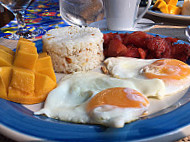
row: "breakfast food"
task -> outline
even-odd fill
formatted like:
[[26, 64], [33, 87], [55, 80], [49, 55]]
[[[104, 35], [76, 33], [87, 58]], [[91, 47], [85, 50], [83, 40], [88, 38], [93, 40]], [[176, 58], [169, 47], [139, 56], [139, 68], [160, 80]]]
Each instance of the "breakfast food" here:
[[154, 10], [158, 10], [157, 9], [161, 11], [162, 13], [171, 14], [177, 15], [181, 13], [181, 7], [177, 6], [177, 4], [178, 0], [157, 0], [154, 5], [152, 9]]
[[182, 7], [182, 15], [190, 15], [190, 0], [184, 0], [184, 3]]
[[[125, 123], [129, 123], [137, 119], [149, 109], [149, 99], [156, 99], [163, 100], [169, 96], [177, 95], [182, 92], [190, 86], [190, 67], [183, 62], [175, 59], [166, 59], [168, 57], [175, 57], [184, 61], [188, 59], [189, 55], [188, 51], [190, 46], [186, 44], [176, 44], [177, 39], [168, 37], [164, 38], [157, 36], [150, 35], [144, 32], [135, 32], [131, 33], [127, 33], [123, 34], [113, 33], [104, 34], [104, 53], [107, 58], [104, 62], [102, 69], [105, 74], [99, 72], [87, 71], [80, 71], [69, 74], [65, 74], [63, 78], [59, 82], [57, 87], [49, 93], [43, 108], [35, 113], [37, 115], [41, 115], [43, 114], [49, 117], [69, 122], [89, 124], [99, 124], [111, 127], [122, 128]], [[165, 58], [165, 59], [144, 59], [146, 58]], [[121, 55], [126, 57], [116, 57]], [[130, 57], [138, 57], [136, 58], [128, 58]]]
[[120, 57], [116, 57], [118, 58], [109, 58], [104, 61], [108, 70], [111, 75], [117, 78], [123, 79], [136, 78], [143, 79], [141, 78], [148, 79], [154, 79], [156, 78], [163, 81], [165, 85], [165, 93], [164, 91], [161, 95], [151, 96], [149, 94], [149, 97], [156, 97], [160, 99], [163, 98], [168, 95], [173, 95], [186, 89], [190, 86], [190, 66], [181, 61], [174, 59], [151, 59], [147, 60], [134, 58]]
[[[153, 95], [151, 96], [161, 95], [165, 90], [163, 81], [158, 79], [137, 79], [133, 78], [126, 80], [114, 78], [104, 74], [96, 72], [88, 71], [90, 72], [78, 72], [71, 74], [67, 75], [61, 79], [57, 86], [54, 90], [50, 92], [46, 100], [44, 108], [34, 114], [44, 114], [49, 117], [71, 122], [80, 123], [85, 123], [100, 124], [113, 127], [123, 127], [125, 123], [135, 120], [146, 111], [149, 105], [148, 101], [144, 95]], [[155, 87], [150, 87], [153, 83]], [[124, 98], [127, 99], [128, 98], [130, 100], [123, 100]], [[129, 96], [126, 98], [122, 95]], [[135, 100], [138, 102], [131, 102]], [[119, 95], [119, 97], [116, 96]]]
[[[163, 99], [165, 97], [169, 95], [174, 95], [186, 89], [190, 86], [190, 66], [181, 61], [174, 59], [153, 59], [147, 60], [134, 58], [120, 57], [113, 57], [105, 60], [104, 62], [109, 72], [113, 77], [109, 76], [109, 75], [91, 71], [87, 72], [76, 72], [76, 73], [67, 75], [60, 80], [58, 87], [49, 93], [44, 108], [34, 114], [44, 114], [49, 117], [71, 122], [80, 123], [85, 123], [100, 124], [113, 127], [123, 127], [125, 123], [128, 123], [137, 119], [148, 109], [149, 104], [146, 97]], [[140, 108], [136, 106], [140, 101]], [[137, 102], [131, 102], [131, 100], [136, 100]]]
[[103, 51], [103, 35], [100, 31], [99, 29], [90, 27], [81, 27], [81, 28], [77, 26], [67, 26], [69, 27], [60, 28], [51, 30], [47, 32], [45, 36], [44, 35], [42, 39], [43, 41], [43, 50], [45, 51], [51, 56], [55, 72], [70, 73], [72, 73], [78, 71], [88, 71], [95, 68], [96, 67], [102, 62], [104, 58]]
[[50, 91], [56, 87], [56, 79], [52, 64], [51, 59], [46, 53], [42, 53], [38, 55], [37, 50], [34, 43], [28, 40], [22, 38], [18, 41], [17, 48], [16, 53], [15, 53], [8, 48], [0, 45], [0, 85], [1, 91], [0, 98], [6, 99], [15, 102], [25, 104], [33, 104], [42, 102], [46, 99], [47, 95]]
[[116, 57], [121, 56], [128, 57], [132, 57], [144, 59], [151, 59], [168, 58], [172, 58], [180, 60], [185, 62], [190, 56], [190, 45], [188, 44], [183, 44], [177, 43], [178, 39], [170, 37], [163, 38], [159, 36], [155, 36], [145, 33], [146, 32], [136, 31], [138, 32], [128, 33], [110, 33], [104, 34], [104, 53], [105, 57]]
[[152, 9], [153, 10], [157, 11], [157, 10], [161, 11], [161, 12], [166, 14], [181, 15], [190, 15], [190, 0], [184, 0], [184, 3], [181, 5], [176, 4], [178, 3], [178, 0], [157, 0], [153, 6]]
[[106, 126], [119, 128], [124, 126], [125, 123], [128, 123], [137, 119], [148, 109], [149, 103], [147, 98], [145, 97], [152, 98], [152, 97], [162, 99], [169, 95], [175, 95], [178, 93], [182, 92], [190, 86], [190, 66], [181, 61], [174, 59], [150, 59], [150, 60], [122, 57], [113, 57], [105, 60], [104, 63], [105, 63], [110, 75], [90, 71], [88, 72], [78, 72], [64, 76], [60, 81], [57, 88], [50, 92], [47, 98], [43, 109], [35, 113], [36, 115], [43, 114], [49, 117], [65, 121], [79, 123], [101, 124]]

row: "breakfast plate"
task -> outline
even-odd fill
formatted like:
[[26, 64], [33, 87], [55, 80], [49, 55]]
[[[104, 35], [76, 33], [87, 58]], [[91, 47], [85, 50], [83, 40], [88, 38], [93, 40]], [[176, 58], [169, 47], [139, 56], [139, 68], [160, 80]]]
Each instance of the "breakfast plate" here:
[[[148, 14], [156, 16], [163, 18], [166, 18], [178, 20], [190, 20], [190, 16], [188, 15], [180, 15], [166, 14], [159, 11], [152, 10], [152, 7], [154, 6], [150, 6], [149, 10], [147, 12]], [[183, 5], [183, 1], [179, 1], [177, 5], [182, 6]]]
[[[190, 110], [189, 112], [190, 104], [188, 101], [190, 97], [190, 89], [186, 92], [176, 95], [167, 97], [163, 100], [157, 100], [153, 99], [149, 101], [153, 106], [150, 111], [155, 115], [148, 117], [143, 117], [140, 119], [131, 123], [127, 124], [122, 128], [111, 128], [103, 126], [98, 125], [82, 124], [71, 123], [57, 120], [41, 115], [34, 115], [34, 112], [42, 108], [43, 103], [32, 105], [23, 105], [5, 100], [0, 98], [0, 132], [8, 137], [18, 141], [46, 140], [53, 141], [114, 141], [153, 141], [162, 141], [160, 140], [168, 141], [172, 141], [180, 138], [186, 135], [190, 135], [189, 127], [190, 123]], [[35, 41], [35, 42], [39, 52], [42, 51], [42, 40]], [[58, 80], [62, 77], [62, 74], [55, 74]], [[187, 42], [181, 41], [177, 41], [180, 43], [185, 43]], [[109, 30], [104, 33], [110, 32]], [[158, 112], [162, 111], [161, 113]]]

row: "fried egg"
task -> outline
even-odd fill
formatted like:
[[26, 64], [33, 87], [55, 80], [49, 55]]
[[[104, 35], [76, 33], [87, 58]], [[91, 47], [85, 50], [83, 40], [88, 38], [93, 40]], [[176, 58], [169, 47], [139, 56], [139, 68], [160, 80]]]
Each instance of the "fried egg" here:
[[149, 103], [146, 97], [151, 94], [152, 96], [157, 95], [161, 95], [165, 90], [164, 82], [159, 79], [142, 79], [138, 78], [120, 79], [115, 78], [101, 73], [95, 72], [89, 71], [91, 72], [76, 72], [76, 73], [64, 76], [59, 82], [57, 88], [50, 92], [45, 102], [44, 108], [37, 112], [35, 112], [36, 115], [43, 114], [49, 117], [65, 121], [78, 123], [97, 124], [101, 124], [107, 126], [119, 128], [124, 126], [125, 123], [128, 123], [137, 119], [148, 109]]
[[[190, 86], [190, 66], [183, 62], [175, 59], [141, 59], [133, 58], [121, 57], [113, 58], [113, 57], [105, 60], [104, 62], [110, 74], [114, 77], [122, 79], [136, 78], [143, 79], [155, 79], [155, 78], [159, 79], [163, 81], [165, 85], [165, 92], [161, 95], [158, 94], [155, 96], [150, 95], [149, 93], [147, 97], [156, 97], [161, 99], [165, 96], [170, 95], [172, 95], [184, 90]], [[153, 83], [150, 87], [151, 87], [155, 86], [154, 85]]]

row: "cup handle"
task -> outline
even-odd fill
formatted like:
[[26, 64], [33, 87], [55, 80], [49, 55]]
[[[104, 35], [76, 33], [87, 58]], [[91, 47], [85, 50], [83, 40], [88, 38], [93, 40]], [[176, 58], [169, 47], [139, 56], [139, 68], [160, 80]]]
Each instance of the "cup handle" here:
[[138, 17], [135, 21], [135, 25], [138, 23], [141, 18], [145, 15], [148, 10], [149, 6], [150, 7], [152, 0], [148, 0], [148, 3], [145, 9]]

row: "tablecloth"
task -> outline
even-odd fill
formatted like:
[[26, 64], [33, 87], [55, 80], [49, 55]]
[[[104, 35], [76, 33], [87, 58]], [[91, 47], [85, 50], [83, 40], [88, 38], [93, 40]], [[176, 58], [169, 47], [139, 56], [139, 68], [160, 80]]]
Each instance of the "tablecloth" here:
[[[53, 28], [67, 26], [68, 24], [62, 20], [59, 11], [59, 0], [50, 0], [46, 1], [40, 0], [35, 0], [27, 9], [25, 12], [25, 19], [26, 27], [30, 30], [32, 31], [36, 27], [44, 29], [45, 31], [49, 30]], [[12, 33], [16, 32], [17, 29], [16, 18], [15, 19], [0, 29], [0, 37], [8, 36]], [[41, 38], [41, 35], [38, 37], [36, 38]]]
[[[67, 26], [68, 24], [62, 20], [59, 11], [59, 4], [58, 0], [51, 0], [45, 1], [41, 0], [37, 0], [26, 10], [25, 17], [25, 21], [29, 29], [33, 31], [34, 27], [39, 27], [44, 29], [45, 30], [49, 30], [53, 28], [62, 27]], [[187, 25], [190, 24], [190, 21], [179, 21], [175, 19], [166, 19], [157, 17], [147, 14], [143, 17], [153, 20], [155, 22], [164, 22], [165, 24], [166, 25], [159, 26], [155, 26], [149, 30], [147, 32], [159, 34], [178, 38], [179, 39], [186, 41], [188, 41], [184, 33]], [[8, 24], [0, 29], [0, 37], [7, 36], [16, 31], [17, 27], [15, 21], [16, 20], [12, 21]], [[16, 47], [17, 41], [11, 41], [7, 39], [0, 39], [0, 44], [10, 47]], [[13, 142], [15, 142], [14, 141], [0, 134], [0, 141]], [[190, 136], [189, 136], [176, 141], [180, 142], [185, 141], [190, 141]], [[41, 38], [42, 34], [40, 36], [36, 38]]]

